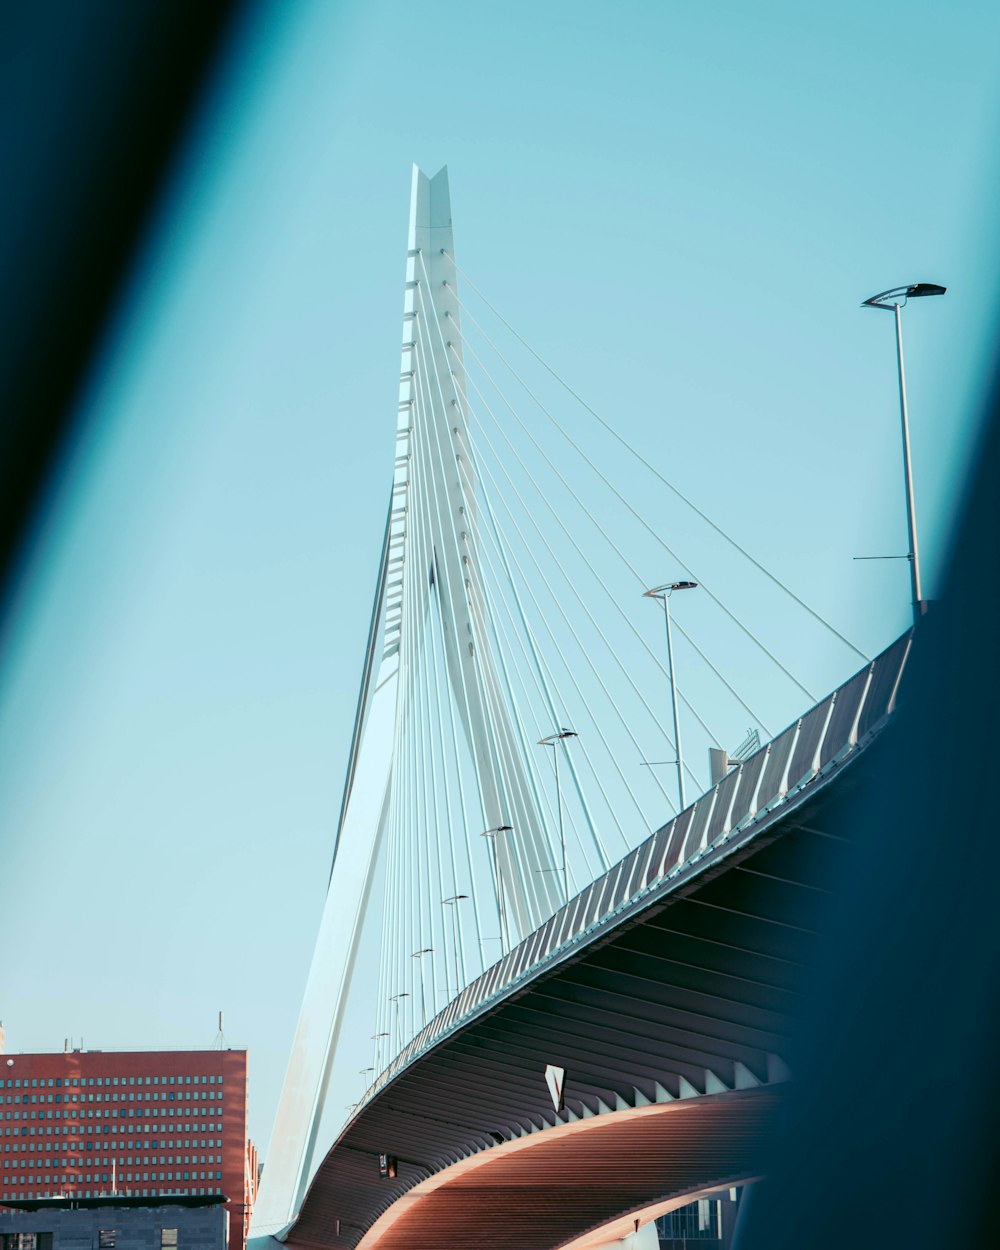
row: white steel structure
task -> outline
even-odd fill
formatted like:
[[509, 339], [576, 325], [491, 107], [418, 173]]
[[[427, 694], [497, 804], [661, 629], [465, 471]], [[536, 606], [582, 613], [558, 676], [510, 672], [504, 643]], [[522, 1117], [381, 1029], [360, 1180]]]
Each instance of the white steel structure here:
[[[255, 1222], [271, 1229], [287, 1223], [297, 1210], [306, 1185], [379, 855], [388, 827], [408, 824], [410, 869], [419, 876], [431, 854], [430, 824], [441, 819], [433, 781], [421, 775], [414, 745], [442, 732], [441, 721], [459, 726], [477, 792], [460, 796], [471, 837], [503, 827], [507, 836], [493, 840], [495, 899], [515, 942], [547, 918], [562, 901], [555, 867], [540, 818], [536, 781], [526, 763], [528, 744], [511, 714], [508, 679], [494, 658], [479, 558], [477, 480], [468, 434], [447, 169], [430, 178], [413, 168], [395, 464], [390, 507], [327, 901], [277, 1115]], [[426, 716], [426, 671], [441, 658], [453, 704], [433, 725]], [[464, 984], [479, 968], [467, 972], [456, 924], [454, 946], [445, 965]], [[428, 931], [444, 946], [449, 936], [440, 917], [426, 916]], [[462, 787], [461, 773], [453, 768], [442, 783]]]

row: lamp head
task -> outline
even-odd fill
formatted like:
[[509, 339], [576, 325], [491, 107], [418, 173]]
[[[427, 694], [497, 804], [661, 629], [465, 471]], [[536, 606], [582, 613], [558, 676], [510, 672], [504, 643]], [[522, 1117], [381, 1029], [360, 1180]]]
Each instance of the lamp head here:
[[675, 591], [680, 591], [693, 589], [697, 588], [698, 583], [690, 580], [678, 580], [652, 588], [644, 592], [644, 597], [648, 597], [661, 600], [667, 597]]
[[946, 287], [932, 283], [921, 282], [906, 285], [884, 291], [863, 301], [862, 307], [892, 308], [896, 306], [904, 306], [909, 298], [916, 298], [946, 294]]

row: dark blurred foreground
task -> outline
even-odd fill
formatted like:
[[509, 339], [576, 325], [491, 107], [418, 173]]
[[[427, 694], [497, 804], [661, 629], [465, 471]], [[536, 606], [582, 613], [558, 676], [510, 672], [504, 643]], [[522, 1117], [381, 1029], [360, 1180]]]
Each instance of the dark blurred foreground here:
[[238, 0], [33, 0], [0, 7], [0, 446], [0, 612], [0, 643], [14, 574], [66, 449], [70, 414], [145, 227], [206, 86], [245, 5]]
[[817, 981], [809, 1020], [799, 1050], [792, 1114], [774, 1150], [769, 1182], [748, 1192], [737, 1243], [739, 1250], [813, 1250], [897, 1246], [913, 1249], [996, 1245], [997, 1204], [992, 1178], [1000, 1109], [1000, 1069], [995, 1052], [1000, 1031], [1000, 751], [996, 742], [1000, 692], [998, 680], [1000, 493], [1000, 423], [995, 390], [943, 596], [919, 627], [894, 731], [883, 736], [880, 764], [843, 812], [844, 831], [862, 844], [841, 890], [823, 977]]

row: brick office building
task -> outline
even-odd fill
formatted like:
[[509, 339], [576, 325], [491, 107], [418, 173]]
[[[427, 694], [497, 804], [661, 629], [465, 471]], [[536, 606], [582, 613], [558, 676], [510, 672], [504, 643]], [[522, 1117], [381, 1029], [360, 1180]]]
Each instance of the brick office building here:
[[123, 1052], [70, 1050], [49, 1054], [0, 1054], [0, 1202], [53, 1197], [89, 1199], [109, 1195], [144, 1198], [173, 1195], [225, 1195], [230, 1218], [229, 1250], [243, 1250], [257, 1186], [257, 1152], [247, 1136], [247, 1051], [232, 1050]]

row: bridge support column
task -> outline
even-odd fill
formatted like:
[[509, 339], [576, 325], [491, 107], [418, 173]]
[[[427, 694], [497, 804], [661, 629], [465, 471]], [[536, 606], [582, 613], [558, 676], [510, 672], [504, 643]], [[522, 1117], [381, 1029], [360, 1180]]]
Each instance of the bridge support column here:
[[629, 1234], [623, 1238], [605, 1242], [586, 1245], [588, 1250], [659, 1250], [659, 1241], [655, 1221], [651, 1221], [634, 1232]]

